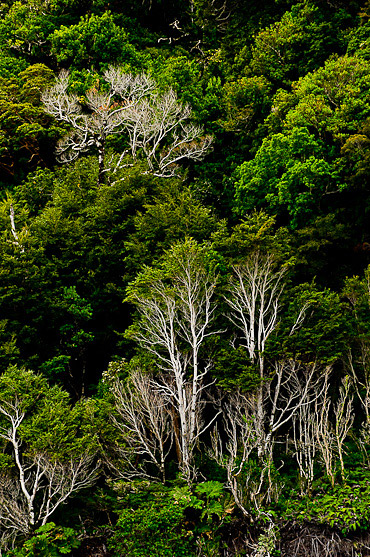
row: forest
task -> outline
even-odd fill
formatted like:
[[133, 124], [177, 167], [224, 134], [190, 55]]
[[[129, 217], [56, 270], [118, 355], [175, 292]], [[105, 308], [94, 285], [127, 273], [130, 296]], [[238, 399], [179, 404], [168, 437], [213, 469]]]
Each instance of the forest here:
[[370, 553], [370, 0], [79, 0], [1, 0], [0, 9], [0, 556], [10, 557], [361, 557]]

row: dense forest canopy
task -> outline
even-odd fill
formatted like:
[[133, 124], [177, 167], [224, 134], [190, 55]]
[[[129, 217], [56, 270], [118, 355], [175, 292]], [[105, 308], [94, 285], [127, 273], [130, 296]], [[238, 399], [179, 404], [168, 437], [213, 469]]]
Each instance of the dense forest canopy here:
[[150, 0], [110, 0], [8, 0], [0, 4], [0, 554], [10, 557], [64, 555], [146, 556], [363, 556], [370, 545], [370, 0]]

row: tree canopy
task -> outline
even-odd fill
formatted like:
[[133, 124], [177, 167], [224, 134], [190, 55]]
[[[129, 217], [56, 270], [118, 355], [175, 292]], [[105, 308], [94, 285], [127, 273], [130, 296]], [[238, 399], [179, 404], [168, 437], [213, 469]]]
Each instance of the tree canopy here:
[[205, 556], [365, 556], [368, 547], [370, 495], [370, 224], [370, 2], [366, 0], [145, 0], [141, 2], [110, 0], [4, 0], [0, 7], [0, 554], [8, 557], [65, 555]]

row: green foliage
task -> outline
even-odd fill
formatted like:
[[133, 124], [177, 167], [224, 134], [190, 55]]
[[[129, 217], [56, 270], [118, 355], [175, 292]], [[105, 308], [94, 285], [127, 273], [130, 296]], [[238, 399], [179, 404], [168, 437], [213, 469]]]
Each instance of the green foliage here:
[[[106, 507], [118, 509], [117, 527], [110, 525], [112, 554], [138, 556], [219, 555], [227, 537], [241, 544], [241, 528], [260, 551], [273, 553], [278, 531], [268, 526], [272, 517], [312, 522], [347, 533], [368, 531], [369, 481], [367, 470], [353, 472], [354, 460], [369, 457], [364, 409], [357, 395], [364, 396], [369, 375], [370, 306], [369, 302], [370, 258], [370, 1], [282, 0], [251, 1], [194, 0], [112, 1], [94, 0], [4, 0], [0, 9], [0, 403], [5, 405], [19, 399], [26, 415], [19, 430], [25, 460], [37, 452], [63, 462], [82, 454], [104, 451], [104, 459], [114, 466], [113, 446], [117, 444], [113, 423], [109, 375], [126, 379], [133, 367], [153, 372], [156, 361], [143, 350], [137, 352], [131, 334], [138, 322], [135, 306], [136, 296], [156, 297], [154, 286], [161, 281], [171, 298], [182, 257], [193, 253], [197, 270], [217, 278], [214, 298], [217, 335], [208, 338], [200, 355], [200, 364], [211, 357], [213, 366], [203, 385], [212, 396], [239, 388], [248, 396], [260, 383], [259, 374], [248, 358], [247, 350], [234, 341], [235, 329], [226, 321], [223, 294], [233, 264], [241, 264], [254, 253], [270, 254], [278, 266], [287, 267], [286, 286], [280, 300], [278, 325], [269, 338], [264, 356], [267, 371], [278, 361], [292, 358], [300, 364], [332, 365], [331, 410], [336, 406], [340, 373], [350, 362], [354, 376], [354, 413], [347, 484], [327, 487], [317, 452], [312, 498], [301, 498], [294, 489], [297, 476], [288, 442], [288, 456], [277, 438], [269, 469], [271, 482], [283, 490], [278, 504], [269, 501], [268, 477], [254, 448], [238, 479], [245, 488], [245, 506], [252, 516], [256, 515], [249, 482], [263, 482], [256, 502], [267, 521], [259, 532], [248, 523], [228, 525], [229, 518], [240, 518], [231, 496], [215, 478], [225, 477], [208, 465], [209, 435], [203, 434], [193, 452], [207, 481], [189, 488], [130, 484], [113, 496], [102, 483], [103, 496], [111, 503], [104, 507], [82, 495], [80, 505], [92, 505], [86, 535], [99, 535], [99, 524], [107, 522]], [[124, 158], [121, 170], [105, 172], [105, 182], [97, 186], [98, 162], [93, 150], [75, 163], [55, 168], [54, 147], [66, 129], [55, 125], [40, 103], [40, 93], [51, 85], [59, 68], [70, 68], [70, 92], [83, 102], [87, 89], [105, 87], [98, 75], [113, 63], [136, 75], [144, 71], [156, 79], [160, 92], [172, 87], [182, 102], [191, 104], [195, 120], [214, 136], [214, 152], [203, 161], [191, 163], [179, 178], [164, 180], [149, 175], [144, 164]], [[79, 543], [76, 532], [50, 523], [38, 530], [23, 546], [9, 553], [11, 557], [73, 554]], [[107, 143], [106, 159], [115, 161], [127, 147], [127, 138], [118, 136]], [[0, 467], [3, 473], [15, 471], [10, 444], [1, 440]], [[174, 477], [177, 459], [175, 442], [168, 457], [169, 477]], [[226, 449], [227, 433], [217, 415], [221, 446]], [[77, 505], [69, 508], [69, 524], [79, 521]], [[216, 414], [208, 402], [202, 418], [210, 421]], [[176, 336], [180, 351], [188, 358], [183, 337]], [[289, 439], [292, 435], [291, 421], [280, 431]], [[303, 307], [304, 319], [292, 330]], [[360, 438], [363, 453], [352, 448]], [[94, 400], [80, 397], [96, 391]], [[112, 362], [98, 386], [102, 371]]]
[[173, 184], [169, 183], [152, 202], [144, 205], [143, 210], [134, 217], [133, 222], [135, 229], [129, 236], [124, 246], [128, 252], [126, 263], [130, 269], [134, 268], [140, 270], [143, 264], [149, 264], [156, 259], [175, 242], [181, 240], [185, 234], [200, 242], [208, 240], [214, 235], [223, 231], [227, 233], [224, 222], [220, 222], [209, 208], [200, 203], [188, 188], [181, 188], [177, 182]]
[[[292, 241], [292, 249], [294, 249], [296, 254], [296, 269], [301, 271], [307, 280], [312, 280], [313, 276], [321, 285], [337, 286], [342, 284], [343, 277], [350, 272], [350, 265], [347, 254], [351, 252], [351, 234], [353, 229], [341, 211], [316, 217], [315, 219], [296, 231], [295, 237]], [[341, 254], [340, 260], [338, 262], [338, 254]]]
[[235, 171], [238, 212], [242, 214], [254, 208], [266, 208], [270, 212], [289, 215], [291, 226], [296, 227], [304, 222], [314, 214], [323, 196], [341, 187], [340, 174], [325, 158], [325, 149], [323, 143], [310, 133], [307, 128], [294, 128], [286, 134], [279, 133], [265, 139], [253, 160], [244, 163]]
[[302, 501], [292, 496], [288, 503], [285, 516], [300, 521], [313, 521], [322, 524], [328, 525], [333, 528], [339, 528], [345, 535], [352, 531], [362, 531], [367, 530], [370, 513], [369, 505], [370, 499], [370, 482], [368, 470], [362, 471], [358, 470], [348, 478], [348, 483], [341, 485], [335, 487], [328, 492], [327, 487], [323, 485], [322, 488], [315, 493], [312, 498], [304, 498]]
[[354, 29], [350, 32], [347, 50], [347, 54], [351, 56], [355, 55], [356, 56], [368, 60], [370, 59], [370, 25], [368, 21], [362, 25]]
[[[223, 518], [224, 511], [224, 507], [220, 500], [221, 496], [224, 495], [224, 491], [223, 484], [217, 481], [208, 481], [197, 485], [195, 488], [195, 492], [200, 501], [203, 501], [203, 505], [200, 506], [204, 508], [201, 515], [201, 519], [206, 518], [208, 520], [212, 519], [212, 515], [216, 515], [219, 519]], [[194, 501], [194, 505], [198, 502]]]
[[257, 366], [250, 362], [248, 352], [246, 348], [240, 346], [235, 349], [230, 348], [226, 349], [220, 349], [217, 353], [215, 360], [215, 364], [213, 372], [217, 379], [218, 384], [226, 390], [232, 390], [239, 387], [244, 391], [254, 391], [260, 382], [260, 375]]
[[250, 214], [245, 216], [229, 231], [220, 230], [215, 234], [214, 239], [213, 246], [224, 256], [227, 261], [234, 263], [243, 263], [252, 253], [259, 252], [265, 254], [273, 254], [276, 262], [295, 263], [291, 253], [291, 243], [292, 239], [287, 229], [283, 227], [277, 227], [275, 218], [269, 215], [263, 210], [259, 211], [255, 210]]
[[[327, 364], [333, 363], [343, 358], [346, 350], [349, 331], [351, 326], [346, 313], [346, 305], [341, 299], [339, 295], [327, 289], [321, 291], [314, 283], [309, 284], [303, 284], [285, 293], [287, 303], [286, 310], [279, 327], [269, 342], [267, 350], [276, 356], [283, 355], [310, 362], [317, 361]], [[301, 308], [305, 308], [305, 317], [302, 325], [295, 330], [293, 334], [289, 334], [296, 320]]]
[[77, 549], [81, 544], [81, 540], [77, 538], [77, 532], [71, 528], [56, 526], [52, 521], [36, 530], [33, 536], [23, 544], [20, 549], [5, 553], [7, 557], [58, 557], [72, 553], [73, 549]]
[[[20, 72], [17, 78], [0, 77], [0, 168], [10, 177], [15, 177], [19, 179], [19, 173], [36, 167], [36, 163], [41, 164], [46, 157], [44, 146], [46, 141], [53, 141], [58, 135], [59, 129], [51, 124], [51, 120], [40, 106], [40, 95], [43, 88], [50, 84], [53, 74], [44, 64], [35, 64]], [[20, 164], [21, 168], [17, 168]]]
[[336, 138], [346, 137], [346, 134], [357, 130], [359, 125], [369, 114], [369, 62], [357, 57], [343, 56], [330, 58], [323, 67], [312, 73], [308, 74], [297, 82], [293, 87], [298, 102], [295, 108], [288, 112], [286, 119], [287, 126], [291, 128], [295, 126], [311, 126], [322, 137], [324, 132], [328, 132]]
[[[25, 418], [19, 430], [20, 437], [30, 454], [46, 454], [52, 459], [66, 459], [77, 456], [87, 451], [94, 452], [96, 447], [96, 433], [92, 424], [93, 416], [95, 411], [94, 406], [89, 400], [82, 400], [75, 405], [71, 405], [69, 395], [58, 386], [50, 387], [45, 378], [32, 372], [14, 366], [0, 376], [0, 402], [4, 405], [19, 403], [21, 411], [25, 413]], [[0, 415], [0, 422], [5, 423], [4, 415]]]
[[126, 31], [115, 24], [114, 19], [111, 13], [105, 12], [102, 16], [92, 15], [82, 17], [78, 24], [70, 26], [63, 26], [57, 30], [50, 36], [51, 45], [51, 52], [56, 58], [59, 63], [72, 63], [74, 67], [80, 68], [87, 67], [97, 67], [98, 64], [112, 63], [127, 64], [128, 68], [137, 63], [138, 57], [135, 48], [129, 43]]
[[230, 131], [241, 134], [251, 129], [255, 125], [255, 121], [263, 116], [267, 116], [271, 105], [271, 85], [265, 77], [261, 76], [253, 76], [249, 77], [243, 77], [236, 81], [228, 81], [224, 86], [224, 101], [226, 117], [217, 121], [226, 131]]
[[123, 509], [120, 513], [114, 535], [109, 542], [109, 547], [118, 556], [129, 555], [133, 557], [144, 557], [148, 556], [155, 557], [187, 557], [195, 553], [194, 536], [185, 517], [185, 510], [188, 506], [189, 500], [188, 494], [177, 490], [173, 491], [153, 486], [136, 499], [135, 494], [127, 494], [126, 499], [127, 508]]
[[220, 539], [218, 532], [220, 528], [224, 523], [229, 521], [233, 506], [230, 502], [230, 497], [226, 494], [222, 483], [215, 481], [206, 481], [197, 485], [192, 493], [188, 487], [180, 486], [173, 488], [167, 488], [153, 484], [149, 486], [130, 484], [123, 485], [123, 495], [120, 490], [121, 500], [126, 506], [120, 511], [116, 529], [110, 545], [117, 555], [123, 555], [128, 553], [134, 557], [155, 556], [188, 556], [196, 554], [196, 547], [201, 547], [205, 555], [218, 555]]
[[[184, 271], [183, 265], [186, 264], [187, 257], [190, 253], [192, 257], [192, 264], [188, 271], [194, 278], [201, 276], [205, 279], [208, 273], [212, 276], [215, 276], [220, 259], [217, 253], [212, 250], [209, 245], [196, 242], [193, 238], [187, 238], [183, 241], [175, 244], [163, 254], [157, 265], [152, 267], [144, 267], [144, 269], [127, 288], [127, 300], [134, 303], [138, 296], [148, 296], [149, 299], [157, 294], [151, 288], [153, 284], [158, 281], [164, 281], [168, 286], [168, 292], [171, 293], [171, 284], [177, 283], [178, 279]], [[206, 285], [198, 280], [199, 284], [197, 295]]]
[[49, 45], [48, 41], [48, 37], [55, 29], [57, 25], [56, 21], [45, 9], [44, 2], [36, 0], [27, 0], [23, 2], [15, 1], [0, 22], [0, 39], [4, 47], [17, 51], [26, 56], [41, 56]]
[[309, 0], [295, 2], [290, 11], [285, 12], [280, 21], [274, 23], [257, 34], [252, 51], [251, 67], [258, 74], [262, 74], [274, 82], [283, 83], [295, 77], [302, 76], [319, 65], [325, 60], [328, 49], [332, 52], [340, 47], [340, 29], [345, 27], [348, 20], [348, 14], [343, 10], [338, 10], [334, 15], [333, 20], [329, 22], [318, 6]]

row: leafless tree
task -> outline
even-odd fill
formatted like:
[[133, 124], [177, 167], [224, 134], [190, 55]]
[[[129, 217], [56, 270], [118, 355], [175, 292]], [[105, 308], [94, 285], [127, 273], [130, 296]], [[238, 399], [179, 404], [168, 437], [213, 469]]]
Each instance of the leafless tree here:
[[340, 463], [342, 479], [345, 480], [345, 470], [343, 457], [344, 453], [344, 443], [353, 424], [354, 419], [353, 404], [353, 396], [351, 392], [352, 383], [349, 376], [345, 376], [342, 381], [342, 385], [340, 388], [339, 398], [334, 408], [334, 434]]
[[209, 0], [206, 5], [202, 10], [198, 12], [198, 23], [204, 30], [211, 23], [214, 27], [220, 33], [224, 33], [227, 28], [227, 25], [230, 18], [231, 13], [228, 8], [227, 1], [217, 0]]
[[[124, 469], [119, 470], [120, 476], [129, 479], [136, 477], [153, 477], [145, 470], [145, 463], [150, 462], [156, 466], [161, 476], [163, 482], [165, 482], [165, 462], [172, 446], [173, 432], [171, 426], [168, 400], [160, 393], [151, 377], [136, 370], [131, 376], [129, 385], [125, 384], [120, 380], [114, 380], [111, 387], [115, 402], [115, 413], [112, 417], [114, 424], [123, 437], [124, 445], [119, 448], [119, 454], [123, 458], [125, 465]], [[138, 464], [132, 460], [138, 457], [144, 457], [144, 462]]]
[[177, 163], [184, 158], [199, 160], [208, 152], [212, 140], [210, 136], [201, 137], [203, 132], [201, 127], [188, 123], [191, 117], [191, 111], [188, 105], [183, 106], [177, 99], [175, 92], [171, 88], [167, 93], [161, 94], [156, 91], [156, 82], [146, 74], [135, 76], [124, 72], [119, 68], [111, 67], [103, 74], [108, 87], [108, 92], [98, 87], [93, 88], [86, 93], [85, 111], [77, 95], [68, 94], [69, 76], [67, 71], [62, 71], [56, 81], [55, 85], [43, 93], [42, 98], [46, 111], [57, 119], [70, 125], [71, 131], [57, 145], [57, 157], [60, 162], [70, 162], [84, 152], [90, 151], [94, 147], [98, 150], [99, 170], [99, 185], [103, 182], [105, 172], [109, 170], [117, 170], [127, 152], [122, 153], [114, 167], [106, 168], [105, 154], [107, 137], [113, 135], [127, 135], [131, 154], [135, 159], [139, 153], [146, 159], [150, 172], [162, 177], [174, 175]]
[[302, 496], [303, 495], [311, 492], [312, 483], [314, 479], [314, 467], [317, 448], [317, 444], [315, 434], [315, 426], [314, 405], [310, 404], [301, 405], [293, 417], [293, 426], [292, 431], [294, 450], [294, 454], [296, 458], [299, 470], [300, 486]]
[[[255, 511], [260, 514], [263, 500], [271, 501], [276, 498], [278, 486], [274, 482], [271, 476], [274, 449], [279, 431], [286, 425], [292, 423], [294, 416], [307, 406], [311, 406], [322, 391], [322, 379], [316, 365], [304, 365], [292, 360], [288, 360], [275, 363], [275, 376], [266, 382], [260, 401], [260, 391], [244, 394], [238, 392], [231, 396], [223, 414], [224, 428], [227, 440], [225, 453], [222, 448], [222, 444], [214, 431], [212, 456], [226, 468], [229, 488], [234, 496], [235, 502], [246, 516], [250, 516], [250, 504], [252, 503]], [[253, 452], [258, 457], [260, 466], [259, 475], [249, 473], [247, 464]]]
[[355, 319], [358, 320], [359, 328], [355, 345], [349, 348], [345, 364], [351, 379], [353, 389], [361, 405], [365, 418], [362, 424], [358, 441], [369, 467], [368, 447], [370, 446], [370, 344], [368, 336], [362, 329], [361, 322], [359, 314], [361, 306], [370, 308], [370, 268], [365, 270], [364, 279], [354, 278], [349, 280], [345, 289], [345, 293], [352, 307]]
[[214, 317], [215, 305], [212, 300], [216, 282], [215, 274], [207, 268], [197, 247], [189, 241], [183, 245], [177, 256], [177, 268], [172, 276], [170, 285], [159, 278], [153, 280], [149, 286], [151, 295], [145, 296], [136, 293], [132, 298], [140, 313], [141, 319], [134, 336], [155, 358], [163, 374], [153, 380], [153, 386], [168, 402], [173, 411], [173, 421], [176, 445], [183, 475], [189, 483], [195, 473], [193, 466], [193, 454], [196, 443], [202, 433], [210, 426], [212, 422], [203, 423], [202, 412], [205, 404], [204, 390], [208, 387], [204, 380], [211, 366], [211, 361], [204, 353], [201, 359], [201, 350], [205, 340], [217, 332], [210, 328]]
[[261, 502], [259, 485], [254, 480], [251, 473], [246, 469], [249, 459], [258, 446], [258, 440], [253, 422], [253, 410], [250, 398], [239, 390], [230, 396], [223, 410], [223, 423], [225, 436], [227, 440], [225, 450], [217, 425], [213, 430], [211, 435], [212, 447], [209, 455], [221, 466], [225, 468], [227, 475], [226, 487], [231, 491], [236, 505], [246, 517], [251, 518], [250, 505], [259, 511]]
[[[269, 500], [274, 488], [271, 473], [273, 465], [273, 454], [277, 436], [282, 427], [291, 421], [301, 407], [315, 400], [318, 383], [316, 365], [305, 365], [291, 359], [276, 360], [267, 365], [265, 355], [266, 343], [278, 325], [281, 295], [284, 287], [283, 279], [285, 274], [285, 268], [276, 269], [272, 256], [256, 253], [249, 258], [245, 264], [234, 267], [234, 274], [231, 280], [226, 300], [231, 310], [228, 316], [230, 320], [239, 331], [238, 342], [247, 349], [250, 361], [256, 365], [259, 372], [259, 383], [254, 391], [248, 398], [248, 406], [254, 410], [250, 413], [257, 442], [257, 453], [261, 467], [261, 489], [266, 479], [265, 491]], [[303, 324], [307, 306], [302, 306], [291, 328], [291, 335]]]
[[[370, 425], [370, 346], [366, 339], [359, 338], [359, 357], [355, 363], [351, 349], [348, 353], [348, 358], [346, 362], [353, 381], [353, 385], [365, 415], [365, 420], [363, 426]], [[356, 371], [356, 363], [360, 366], [362, 373], [362, 379]]]
[[84, 111], [78, 95], [68, 93], [69, 81], [69, 71], [62, 70], [59, 75], [54, 86], [43, 92], [41, 99], [47, 112], [59, 120], [65, 122], [71, 126], [71, 132], [58, 142], [56, 154], [60, 162], [69, 162], [78, 157], [80, 153], [87, 152], [94, 146], [98, 151], [99, 169], [99, 183], [102, 183], [105, 169], [106, 138], [111, 135], [121, 134], [125, 132], [125, 112], [140, 101], [143, 97], [153, 92], [155, 88], [155, 82], [145, 74], [134, 76], [124, 73], [118, 68], [111, 67], [105, 72], [104, 77], [110, 87], [107, 93], [96, 87], [86, 92], [86, 110]]
[[327, 378], [326, 380], [322, 396], [317, 399], [315, 405], [315, 419], [314, 423], [315, 431], [315, 437], [320, 455], [323, 461], [327, 475], [333, 487], [335, 483], [335, 458], [336, 445], [331, 422], [330, 417], [331, 401], [329, 397], [329, 384]]
[[19, 431], [26, 415], [17, 399], [12, 402], [1, 402], [0, 407], [0, 413], [5, 423], [0, 428], [0, 437], [11, 444], [15, 467], [8, 472], [4, 471], [0, 479], [0, 527], [3, 539], [14, 540], [19, 534], [27, 534], [36, 526], [44, 525], [57, 508], [68, 499], [70, 495], [93, 484], [97, 476], [98, 465], [94, 463], [93, 457], [86, 454], [62, 462], [52, 458], [46, 454], [33, 454], [23, 449]]
[[272, 379], [266, 384], [265, 405], [265, 409], [261, 414], [266, 416], [265, 423], [261, 423], [261, 430], [267, 432], [263, 435], [264, 445], [260, 454], [269, 454], [271, 459], [274, 442], [274, 438], [279, 430], [286, 424], [290, 422], [299, 409], [310, 404], [316, 400], [321, 392], [322, 384], [321, 370], [318, 370], [316, 364], [305, 364], [292, 360], [275, 361], [275, 373]]
[[344, 453], [344, 444], [354, 421], [353, 404], [353, 396], [351, 393], [351, 379], [347, 376], [343, 378], [337, 403], [333, 406], [329, 396], [329, 384], [326, 375], [324, 387], [320, 395], [316, 401], [314, 418], [315, 438], [319, 452], [325, 467], [326, 473], [333, 487], [335, 483], [335, 471], [338, 458], [342, 477], [345, 480], [345, 470], [343, 457]]
[[251, 361], [258, 364], [261, 378], [263, 378], [265, 373], [264, 362], [264, 353], [267, 340], [278, 324], [278, 316], [280, 305], [280, 298], [284, 287], [283, 280], [285, 269], [274, 270], [274, 262], [272, 256], [266, 256], [256, 253], [243, 265], [234, 267], [234, 275], [230, 281], [229, 292], [226, 300], [232, 310], [228, 316], [231, 321], [242, 333], [241, 338], [242, 345], [246, 347]]
[[163, 177], [169, 177], [175, 174], [178, 162], [186, 157], [195, 160], [201, 160], [209, 150], [212, 140], [210, 136], [199, 139], [203, 132], [201, 127], [188, 123], [191, 117], [191, 110], [189, 105], [181, 105], [178, 101], [174, 91], [170, 90], [164, 94], [155, 94], [132, 107], [126, 112], [126, 127], [129, 133], [132, 157], [136, 158], [138, 152], [143, 153], [148, 163], [150, 171], [155, 175]]
[[342, 477], [344, 479], [345, 473], [343, 458], [344, 450], [344, 443], [347, 437], [353, 422], [354, 417], [353, 412], [353, 397], [350, 391], [351, 383], [348, 376], [343, 379], [338, 401], [333, 407], [332, 402], [329, 396], [329, 384], [326, 379], [322, 395], [318, 398], [316, 402], [314, 426], [317, 445], [328, 477], [334, 487], [336, 465], [339, 457], [339, 461]]
[[[280, 298], [284, 287], [283, 278], [286, 272], [285, 268], [275, 269], [274, 261], [271, 255], [266, 256], [256, 253], [250, 257], [244, 265], [234, 267], [234, 275], [230, 282], [228, 294], [225, 299], [231, 309], [228, 317], [241, 334], [239, 338], [241, 345], [247, 349], [251, 362], [258, 366], [260, 381], [255, 393], [256, 420], [257, 428], [261, 433], [267, 431], [265, 439], [260, 445], [260, 456], [270, 453], [270, 441], [275, 431], [292, 416], [290, 412], [302, 393], [295, 395], [291, 389], [283, 391], [293, 383], [297, 383], [299, 364], [291, 360], [275, 362], [271, 369], [266, 370], [265, 353], [266, 344], [270, 336], [277, 327], [280, 307]], [[291, 334], [300, 327], [303, 321], [307, 307], [302, 307], [291, 328]], [[281, 396], [287, 397], [285, 401], [286, 405], [281, 414], [278, 406]], [[270, 378], [275, 375], [274, 392], [271, 391], [272, 382]], [[269, 400], [269, 408], [265, 407]], [[310, 382], [312, 377], [310, 372]]]
[[10, 207], [10, 212], [9, 214], [10, 218], [11, 232], [14, 239], [13, 244], [17, 246], [19, 249], [20, 253], [24, 253], [24, 248], [21, 241], [20, 237], [16, 229], [15, 222], [15, 213], [13, 204], [11, 202]]

